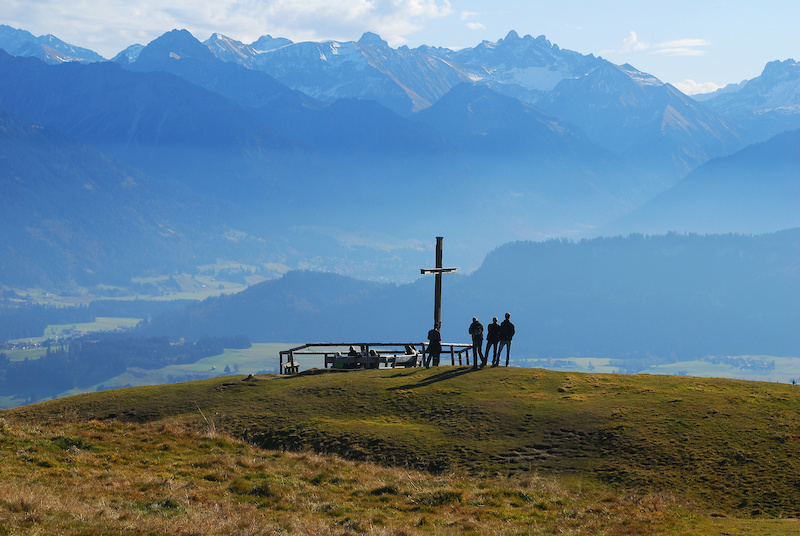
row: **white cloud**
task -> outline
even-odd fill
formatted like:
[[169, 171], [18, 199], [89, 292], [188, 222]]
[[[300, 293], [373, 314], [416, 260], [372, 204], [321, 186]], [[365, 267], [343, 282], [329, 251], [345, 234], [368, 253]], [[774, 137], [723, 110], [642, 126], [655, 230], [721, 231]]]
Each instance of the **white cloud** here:
[[691, 48], [685, 47], [676, 47], [674, 48], [660, 48], [652, 50], [652, 54], [664, 55], [673, 56], [701, 56], [706, 55], [707, 51]]
[[687, 79], [682, 82], [673, 84], [673, 85], [682, 92], [688, 95], [693, 95], [713, 92], [723, 87], [712, 82], [700, 83], [690, 79]]
[[376, 32], [394, 46], [404, 43], [408, 35], [424, 28], [427, 22], [454, 13], [449, 0], [281, 0], [101, 0], [4, 0], [4, 23], [39, 35], [49, 33], [75, 45], [91, 48], [108, 57], [135, 43], [145, 44], [171, 29], [186, 29], [202, 41], [216, 31], [244, 42], [251, 42], [266, 34], [289, 38], [293, 40], [358, 39], [364, 31]]
[[[462, 21], [469, 21], [478, 17], [482, 14], [472, 11], [462, 11], [460, 17]], [[466, 28], [470, 30], [485, 30], [486, 28], [485, 24], [478, 22], [471, 21], [465, 24]]]
[[704, 39], [680, 39], [682, 40], [677, 40], [662, 42], [657, 45], [657, 46], [665, 48], [687, 48], [702, 47], [710, 45], [710, 42]]
[[702, 48], [710, 45], [709, 41], [702, 39], [682, 39], [680, 40], [668, 41], [659, 43], [654, 47], [653, 54], [657, 54], [675, 56], [702, 56], [708, 52]]
[[[223, 6], [211, 10], [221, 9], [225, 12], [218, 15], [205, 17], [209, 31], [223, 23], [231, 28], [232, 36], [244, 41], [253, 40], [267, 33], [296, 40], [310, 39], [314, 40], [335, 39], [345, 40], [358, 39], [363, 32], [371, 31], [379, 34], [391, 44], [396, 45], [404, 43], [407, 35], [423, 28], [428, 20], [452, 14], [452, 9], [449, 0], [305, 0], [301, 3], [294, 0], [217, 0], [208, 4]], [[192, 4], [194, 0], [182, 0]], [[242, 29], [237, 36], [236, 28]]]
[[708, 47], [711, 43], [707, 40], [703, 39], [691, 38], [658, 42], [653, 44], [640, 40], [638, 35], [635, 31], [631, 31], [629, 35], [624, 39], [619, 52], [644, 52], [655, 55], [682, 56], [702, 56], [708, 52], [703, 47]]
[[640, 51], [645, 50], [650, 47], [647, 43], [640, 41], [638, 35], [635, 31], [631, 31], [628, 37], [623, 40], [622, 51]]

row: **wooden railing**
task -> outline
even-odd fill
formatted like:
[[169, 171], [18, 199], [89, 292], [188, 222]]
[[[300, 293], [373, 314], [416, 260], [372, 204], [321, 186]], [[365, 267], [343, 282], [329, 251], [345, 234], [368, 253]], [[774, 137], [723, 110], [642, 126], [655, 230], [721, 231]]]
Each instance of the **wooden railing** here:
[[[422, 366], [425, 361], [428, 345], [423, 342], [405, 343], [309, 343], [279, 352], [279, 371], [283, 374], [299, 373], [299, 363], [295, 360], [295, 356], [315, 355], [323, 357], [324, 369], [330, 365], [337, 368], [381, 368], [394, 368], [398, 366]], [[472, 348], [472, 344], [456, 343], [441, 343], [440, 361], [449, 353], [452, 365], [458, 364], [462, 366], [465, 356], [467, 365], [471, 364], [469, 352]]]

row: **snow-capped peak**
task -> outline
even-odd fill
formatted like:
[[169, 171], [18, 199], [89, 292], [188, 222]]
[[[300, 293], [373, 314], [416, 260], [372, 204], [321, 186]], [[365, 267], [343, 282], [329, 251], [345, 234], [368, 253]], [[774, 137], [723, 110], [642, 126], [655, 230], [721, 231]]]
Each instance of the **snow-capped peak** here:
[[661, 86], [665, 84], [656, 77], [647, 73], [640, 71], [627, 63], [620, 66], [620, 69], [628, 75], [633, 80], [641, 86]]

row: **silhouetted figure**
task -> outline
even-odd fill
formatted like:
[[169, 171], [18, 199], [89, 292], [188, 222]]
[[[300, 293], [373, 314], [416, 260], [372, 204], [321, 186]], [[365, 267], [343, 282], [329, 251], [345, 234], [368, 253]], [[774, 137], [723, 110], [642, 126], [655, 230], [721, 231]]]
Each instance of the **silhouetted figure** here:
[[505, 367], [509, 366], [510, 350], [511, 341], [515, 333], [514, 325], [510, 321], [510, 313], [505, 313], [505, 320], [500, 325], [500, 341], [497, 356], [498, 364], [504, 345], [507, 351]]
[[500, 327], [497, 317], [493, 317], [493, 322], [487, 326], [487, 338], [486, 336], [487, 343], [485, 351], [483, 364], [485, 365], [488, 358], [490, 348], [493, 348], [492, 362], [490, 366], [495, 367], [499, 365], [498, 351], [497, 346], [500, 340]]
[[486, 361], [482, 351], [483, 335], [483, 325], [478, 321], [477, 317], [474, 317], [468, 331], [472, 337], [473, 361], [473, 369], [478, 369], [478, 357], [480, 357], [482, 364], [485, 365]]
[[428, 332], [428, 338], [429, 342], [425, 367], [429, 368], [432, 360], [434, 366], [438, 367], [439, 365], [441, 349], [441, 335], [439, 331], [439, 324], [435, 322], [434, 328]]

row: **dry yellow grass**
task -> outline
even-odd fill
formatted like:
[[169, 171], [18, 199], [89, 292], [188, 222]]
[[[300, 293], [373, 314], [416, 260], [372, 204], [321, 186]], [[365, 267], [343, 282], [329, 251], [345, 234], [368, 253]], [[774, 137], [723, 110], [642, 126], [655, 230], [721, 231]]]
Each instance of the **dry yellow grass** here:
[[238, 441], [189, 429], [176, 421], [138, 425], [98, 421], [37, 427], [5, 420], [0, 423], [0, 534], [247, 535], [288, 534], [331, 535], [356, 534], [386, 535], [451, 534], [629, 534], [671, 532], [682, 511], [669, 496], [619, 496], [607, 490], [530, 474], [519, 478], [476, 478], [459, 474], [437, 475], [306, 453], [264, 451]]

